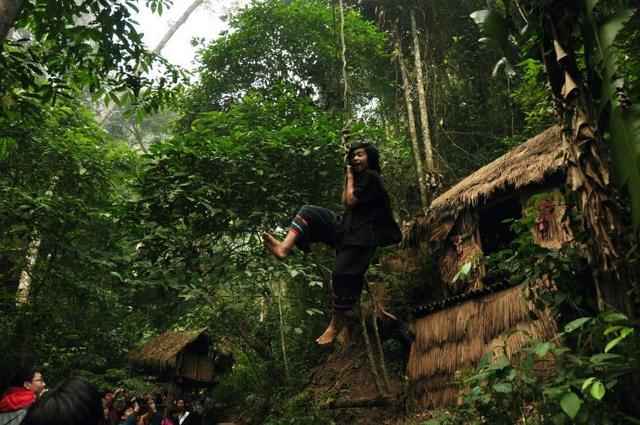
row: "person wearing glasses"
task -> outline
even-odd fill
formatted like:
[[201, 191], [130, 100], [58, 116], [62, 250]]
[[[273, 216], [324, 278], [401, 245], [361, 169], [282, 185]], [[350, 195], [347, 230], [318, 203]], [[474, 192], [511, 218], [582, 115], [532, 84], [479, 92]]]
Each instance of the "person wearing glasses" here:
[[9, 387], [5, 392], [0, 400], [0, 425], [16, 425], [20, 424], [26, 413], [28, 408], [34, 403], [39, 395], [44, 391], [46, 386], [41, 372], [37, 369], [32, 367], [17, 370], [14, 374]]

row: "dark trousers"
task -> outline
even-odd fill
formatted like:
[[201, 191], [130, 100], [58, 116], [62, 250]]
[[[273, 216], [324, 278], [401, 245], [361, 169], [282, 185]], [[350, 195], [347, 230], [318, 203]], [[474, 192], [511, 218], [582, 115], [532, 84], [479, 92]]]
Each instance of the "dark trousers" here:
[[337, 257], [332, 272], [333, 301], [332, 312], [337, 313], [351, 310], [359, 299], [364, 283], [364, 277], [375, 251], [375, 246], [364, 246], [342, 245], [344, 231], [340, 216], [328, 209], [321, 207], [309, 205], [305, 205], [298, 211], [298, 216], [303, 217], [307, 223], [304, 234], [300, 235], [295, 245], [304, 250], [312, 243], [321, 242], [335, 249]]

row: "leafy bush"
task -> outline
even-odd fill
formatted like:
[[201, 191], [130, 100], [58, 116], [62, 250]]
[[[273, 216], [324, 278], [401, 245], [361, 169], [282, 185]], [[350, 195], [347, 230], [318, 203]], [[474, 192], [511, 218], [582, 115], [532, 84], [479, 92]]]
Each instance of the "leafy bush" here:
[[[621, 313], [607, 312], [594, 317], [582, 317], [568, 323], [554, 341], [545, 342], [533, 340], [530, 347], [521, 350], [514, 356], [520, 360], [515, 363], [502, 354], [494, 357], [493, 353], [486, 353], [475, 371], [460, 372], [458, 384], [464, 392], [463, 402], [453, 410], [425, 424], [518, 424], [524, 416], [528, 424], [561, 424], [570, 423], [601, 424], [640, 423], [640, 421], [623, 413], [620, 408], [620, 387], [637, 365], [640, 354], [640, 348], [634, 324]], [[555, 369], [550, 374], [536, 371], [535, 363], [543, 358], [553, 358]], [[580, 341], [574, 349], [562, 344], [566, 341]]]
[[302, 392], [278, 404], [277, 410], [269, 417], [265, 423], [267, 425], [303, 424], [314, 425], [328, 425], [335, 424], [331, 417], [331, 412], [323, 408], [316, 405], [313, 396], [308, 392]]

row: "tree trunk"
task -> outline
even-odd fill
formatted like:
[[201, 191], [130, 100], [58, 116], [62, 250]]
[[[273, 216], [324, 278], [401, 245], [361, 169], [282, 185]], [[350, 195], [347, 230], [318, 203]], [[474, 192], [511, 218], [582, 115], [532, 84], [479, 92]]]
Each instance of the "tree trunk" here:
[[414, 116], [412, 100], [408, 72], [405, 65], [402, 53], [400, 41], [397, 36], [396, 41], [396, 51], [397, 57], [401, 70], [401, 75], [403, 83], [403, 90], [406, 103], [407, 115], [407, 119], [412, 146], [413, 151], [416, 163], [416, 167], [418, 175], [418, 182], [420, 193], [422, 208], [425, 213], [428, 208], [429, 203], [426, 189], [425, 174], [421, 157]]
[[205, 0], [194, 0], [193, 2], [173, 24], [169, 28], [163, 37], [154, 48], [152, 51], [154, 54], [159, 55], [164, 48], [168, 42], [182, 25], [187, 21], [190, 16]]
[[23, 0], [0, 0], [0, 49], [3, 45], [22, 5]]
[[40, 243], [40, 239], [36, 238], [30, 242], [27, 257], [27, 263], [24, 270], [21, 273], [18, 287], [16, 295], [16, 306], [25, 306], [29, 304], [29, 298], [32, 286], [32, 276], [33, 270], [37, 261]]
[[134, 120], [131, 123], [131, 128], [129, 129], [144, 154], [148, 154], [148, 151], [144, 145], [144, 142], [143, 137], [137, 124]]
[[284, 331], [284, 320], [282, 306], [282, 292], [281, 283], [278, 279], [277, 286], [277, 297], [279, 317], [280, 337], [281, 347], [283, 359], [283, 363], [285, 374], [285, 378], [288, 385], [291, 381], [289, 367], [287, 357], [286, 343]]
[[420, 118], [421, 122], [423, 146], [424, 150], [427, 172], [433, 173], [434, 169], [433, 155], [431, 138], [427, 107], [427, 102], [424, 82], [419, 40], [414, 10], [413, 6], [410, 10], [410, 17], [412, 30], [413, 44], [414, 60], [415, 64], [416, 82], [419, 105]]
[[[194, 0], [193, 2], [173, 24], [169, 28], [161, 40], [157, 44], [152, 51], [154, 54], [159, 55], [168, 42], [182, 25], [187, 21], [189, 17], [205, 0]], [[101, 126], [109, 117], [117, 105], [115, 103], [111, 103], [106, 109], [102, 111], [96, 120]], [[136, 71], [140, 71], [139, 67]]]
[[[591, 97], [577, 64], [571, 41], [571, 25], [557, 16], [549, 16], [542, 43], [543, 55], [547, 76], [554, 98], [557, 111], [563, 121], [562, 137], [567, 150], [568, 162], [567, 186], [578, 194], [578, 206], [583, 218], [583, 224], [589, 234], [590, 241], [588, 245], [593, 274], [598, 295], [598, 305], [601, 310], [614, 308], [633, 318], [634, 313], [630, 298], [627, 294], [629, 286], [623, 267], [620, 267], [626, 247], [621, 209], [615, 198], [615, 191], [610, 181], [610, 172], [602, 137], [597, 125], [597, 114]], [[566, 24], [557, 28], [553, 22], [564, 22]], [[554, 13], [563, 13], [562, 8]]]
[[363, 335], [363, 339], [365, 343], [367, 356], [370, 366], [375, 386], [377, 391], [379, 395], [386, 393], [383, 389], [376, 366], [372, 348], [369, 337], [363, 307], [360, 310], [360, 322], [362, 330]]

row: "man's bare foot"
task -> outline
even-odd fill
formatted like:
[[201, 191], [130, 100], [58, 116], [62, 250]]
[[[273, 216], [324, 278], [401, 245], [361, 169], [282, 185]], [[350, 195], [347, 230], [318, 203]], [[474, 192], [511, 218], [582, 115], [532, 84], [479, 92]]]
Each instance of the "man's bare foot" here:
[[344, 326], [344, 319], [342, 315], [334, 312], [332, 315], [331, 320], [327, 328], [321, 336], [316, 339], [316, 342], [320, 345], [325, 345], [330, 344], [334, 340], [336, 336]]
[[332, 322], [328, 327], [322, 335], [316, 339], [316, 342], [320, 345], [326, 345], [332, 343], [335, 338], [338, 332], [338, 328], [334, 325], [332, 320]]
[[267, 232], [261, 232], [261, 236], [264, 242], [265, 247], [279, 260], [285, 259], [288, 255], [289, 250], [285, 244], [277, 239]]

